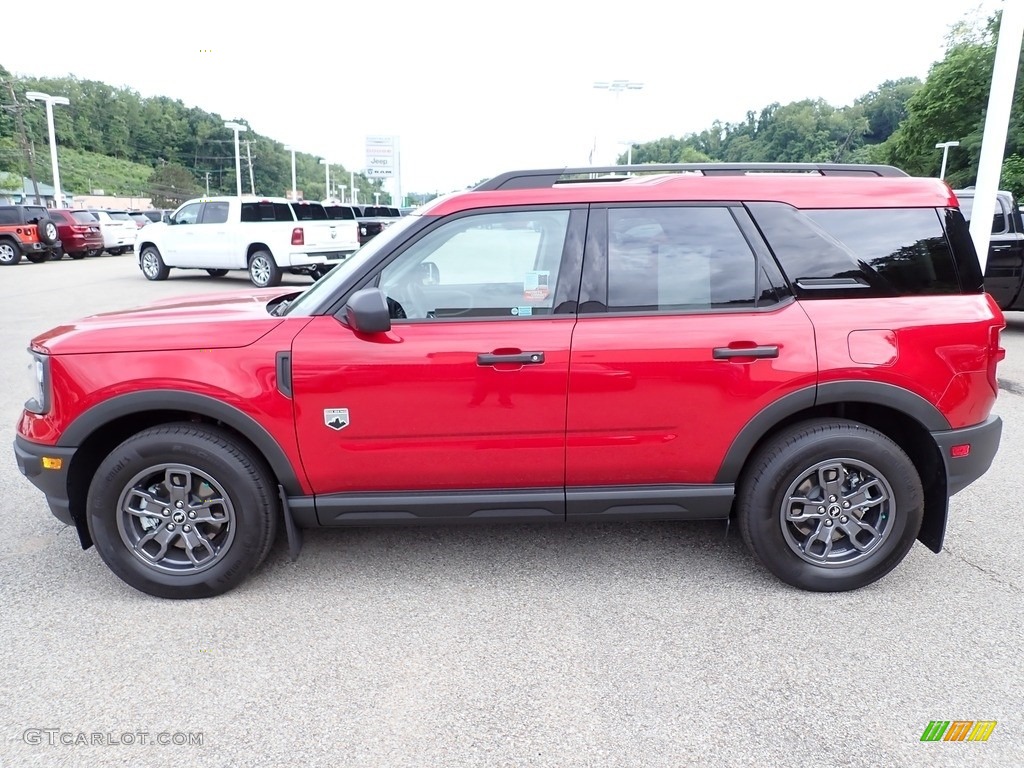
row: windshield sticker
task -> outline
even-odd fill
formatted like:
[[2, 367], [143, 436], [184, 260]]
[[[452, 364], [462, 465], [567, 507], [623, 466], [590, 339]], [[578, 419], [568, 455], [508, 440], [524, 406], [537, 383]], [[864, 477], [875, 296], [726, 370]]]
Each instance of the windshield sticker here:
[[528, 300], [545, 300], [549, 295], [549, 284], [550, 272], [549, 270], [527, 272], [524, 281], [524, 298]]

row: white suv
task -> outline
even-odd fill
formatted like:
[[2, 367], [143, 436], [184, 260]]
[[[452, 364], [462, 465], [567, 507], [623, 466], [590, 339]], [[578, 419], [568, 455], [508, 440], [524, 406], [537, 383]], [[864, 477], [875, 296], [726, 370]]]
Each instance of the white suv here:
[[119, 255], [133, 249], [136, 239], [139, 227], [126, 211], [95, 209], [89, 209], [92, 214], [96, 216], [99, 221], [105, 250], [114, 255]]

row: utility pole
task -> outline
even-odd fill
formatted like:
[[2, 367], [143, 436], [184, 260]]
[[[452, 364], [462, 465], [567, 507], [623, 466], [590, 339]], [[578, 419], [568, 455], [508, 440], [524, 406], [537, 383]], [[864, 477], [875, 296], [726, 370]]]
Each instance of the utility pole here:
[[206, 197], [209, 198], [210, 196], [210, 171], [205, 172], [206, 192]]
[[255, 196], [253, 169], [252, 157], [251, 156], [250, 140], [246, 140], [246, 145], [248, 161], [251, 194]]
[[22, 112], [23, 107], [17, 100], [12, 83], [8, 80], [7, 85], [11, 97], [12, 105], [6, 108], [15, 114], [20, 136], [24, 157], [29, 169], [30, 178], [32, 182], [36, 205], [41, 205], [38, 183], [35, 172], [34, 161], [34, 154], [30, 148]]

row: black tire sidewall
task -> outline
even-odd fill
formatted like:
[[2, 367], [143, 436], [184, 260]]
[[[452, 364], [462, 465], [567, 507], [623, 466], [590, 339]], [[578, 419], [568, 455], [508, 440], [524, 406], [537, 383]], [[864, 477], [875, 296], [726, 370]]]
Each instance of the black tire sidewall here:
[[[52, 245], [56, 243], [59, 238], [59, 231], [56, 224], [52, 219], [44, 218], [37, 221], [37, 229], [39, 240], [47, 245]], [[50, 236], [47, 231], [48, 226], [52, 226], [54, 230], [54, 236]]]
[[[276, 501], [258, 473], [254, 476], [245, 470], [245, 463], [227, 451], [217, 450], [217, 443], [203, 438], [194, 430], [181, 431], [151, 430], [123, 443], [106, 457], [96, 472], [87, 500], [87, 520], [90, 533], [100, 557], [119, 578], [139, 590], [158, 597], [177, 598], [202, 598], [224, 593], [237, 586], [253, 572], [265, 555], [267, 536], [273, 536]], [[178, 463], [193, 466], [208, 474], [225, 489], [234, 509], [235, 538], [220, 561], [207, 570], [184, 575], [162, 573], [141, 562], [128, 548], [122, 539], [117, 526], [118, 501], [127, 483], [138, 473], [160, 463]], [[258, 466], [250, 456], [245, 458], [251, 466]], [[269, 504], [272, 511], [268, 518], [265, 511]]]
[[[810, 591], [841, 591], [858, 588], [878, 580], [898, 565], [910, 550], [920, 528], [923, 514], [923, 492], [914, 464], [893, 442], [873, 430], [846, 425], [842, 431], [806, 433], [801, 440], [784, 447], [770, 459], [772, 446], [753, 464], [755, 477], [741, 490], [741, 527], [748, 544], [765, 566], [786, 583]], [[806, 562], [793, 552], [783, 535], [781, 517], [784, 494], [795, 479], [812, 466], [830, 458], [846, 458], [862, 461], [876, 468], [890, 485], [895, 503], [895, 517], [890, 522], [891, 530], [879, 549], [862, 561], [840, 568], [826, 568]]]

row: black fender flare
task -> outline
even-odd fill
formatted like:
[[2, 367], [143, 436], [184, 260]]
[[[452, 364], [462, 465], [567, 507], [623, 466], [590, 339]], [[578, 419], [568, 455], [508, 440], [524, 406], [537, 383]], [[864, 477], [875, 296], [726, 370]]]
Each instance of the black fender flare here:
[[843, 380], [807, 387], [788, 394], [774, 402], [749, 421], [732, 442], [713, 483], [736, 483], [747, 460], [757, 443], [778, 424], [794, 414], [818, 405], [859, 402], [889, 407], [917, 421], [929, 432], [950, 430], [950, 423], [937, 408], [921, 396], [895, 385], [880, 382]]
[[279, 483], [289, 495], [303, 495], [302, 487], [295, 469], [274, 437], [252, 417], [231, 405], [204, 395], [174, 390], [148, 390], [118, 396], [98, 404], [78, 416], [63, 433], [56, 445], [62, 447], [77, 447], [96, 431], [112, 421], [134, 414], [156, 411], [182, 411], [217, 420], [238, 432], [251, 442], [262, 455], [276, 475]]

